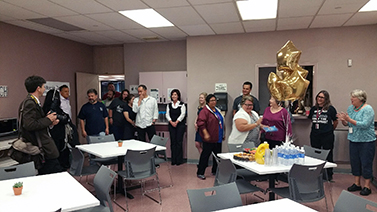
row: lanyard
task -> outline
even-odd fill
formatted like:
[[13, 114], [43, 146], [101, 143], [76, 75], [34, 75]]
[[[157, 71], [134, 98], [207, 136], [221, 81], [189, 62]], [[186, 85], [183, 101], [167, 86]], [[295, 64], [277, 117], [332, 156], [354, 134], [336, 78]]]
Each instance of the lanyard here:
[[316, 118], [318, 122], [319, 118], [319, 117], [323, 111], [323, 107], [319, 113], [319, 109], [317, 107], [317, 111]]
[[206, 104], [207, 109], [218, 119], [220, 128], [222, 129], [223, 127], [222, 128], [221, 118], [219, 117], [218, 116], [214, 111], [213, 113], [213, 110], [207, 105]]

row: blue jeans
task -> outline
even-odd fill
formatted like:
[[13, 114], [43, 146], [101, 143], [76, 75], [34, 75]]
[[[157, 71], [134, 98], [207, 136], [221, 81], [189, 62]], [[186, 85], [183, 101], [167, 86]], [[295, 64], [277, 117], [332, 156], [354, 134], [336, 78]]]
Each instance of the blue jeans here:
[[375, 154], [375, 141], [369, 142], [354, 142], [350, 141], [349, 143], [350, 161], [351, 165], [352, 173], [355, 176], [363, 176], [363, 178], [367, 179], [371, 179], [373, 176], [373, 168], [372, 170], [374, 156]]

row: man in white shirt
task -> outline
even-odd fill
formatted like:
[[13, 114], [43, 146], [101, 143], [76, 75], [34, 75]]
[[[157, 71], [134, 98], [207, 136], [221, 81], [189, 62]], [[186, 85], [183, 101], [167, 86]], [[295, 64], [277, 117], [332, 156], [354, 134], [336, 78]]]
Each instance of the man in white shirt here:
[[60, 106], [63, 111], [67, 114], [68, 114], [70, 118], [72, 118], [71, 105], [70, 106], [69, 95], [69, 89], [67, 85], [63, 85], [59, 87], [60, 95], [60, 102], [61, 102]]
[[158, 118], [158, 109], [157, 100], [154, 98], [147, 95], [147, 87], [144, 85], [139, 85], [138, 87], [138, 91], [139, 97], [135, 98], [133, 104], [133, 110], [136, 114], [136, 119], [135, 123], [138, 134], [138, 140], [145, 141], [146, 141], [145, 134], [146, 132], [148, 135], [149, 140], [151, 140], [156, 133], [156, 132], [154, 124]]

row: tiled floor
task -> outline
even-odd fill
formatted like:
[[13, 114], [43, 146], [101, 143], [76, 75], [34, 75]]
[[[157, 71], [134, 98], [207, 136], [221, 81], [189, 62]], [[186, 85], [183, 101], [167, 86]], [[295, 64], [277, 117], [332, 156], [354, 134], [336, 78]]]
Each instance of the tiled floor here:
[[[196, 177], [196, 164], [183, 164], [179, 166], [172, 166], [171, 169], [175, 186], [161, 189], [162, 203], [161, 205], [144, 196], [141, 196], [140, 189], [129, 191], [135, 198], [131, 200], [128, 200], [129, 207], [129, 211], [134, 212], [154, 212], [158, 211], [167, 212], [187, 212], [191, 211], [186, 191], [188, 189], [194, 189], [199, 188], [212, 187], [214, 182], [215, 177], [211, 175], [209, 167], [206, 171], [207, 180], [201, 180]], [[333, 177], [334, 182], [330, 183], [325, 183], [326, 194], [329, 211], [333, 211], [333, 206], [338, 198], [342, 190], [345, 189], [352, 184], [354, 179], [352, 175], [347, 173], [335, 173]], [[161, 167], [157, 169], [162, 186], [170, 183], [169, 173], [167, 168], [167, 164], [163, 164]], [[255, 204], [268, 199], [268, 195], [259, 192], [255, 193], [258, 197], [251, 194], [247, 194], [247, 204]], [[305, 203], [305, 205], [318, 211], [326, 211], [325, 199], [312, 203]], [[377, 202], [377, 191], [376, 187], [372, 186], [372, 194], [366, 197], [368, 199]], [[117, 202], [125, 206], [125, 197], [117, 194]], [[264, 189], [268, 187], [268, 182], [255, 182], [258, 186]], [[124, 211], [115, 204], [113, 204], [114, 210], [118, 212]], [[85, 184], [85, 180], [82, 178], [82, 182], [89, 190], [94, 191], [94, 188]], [[158, 191], [150, 193], [150, 195], [158, 199]], [[246, 196], [242, 195], [243, 204], [246, 204]], [[286, 184], [280, 182], [278, 186], [285, 186]], [[262, 201], [259, 197], [264, 199]], [[355, 194], [359, 195], [356, 191]], [[150, 186], [154, 186], [152, 183]]]

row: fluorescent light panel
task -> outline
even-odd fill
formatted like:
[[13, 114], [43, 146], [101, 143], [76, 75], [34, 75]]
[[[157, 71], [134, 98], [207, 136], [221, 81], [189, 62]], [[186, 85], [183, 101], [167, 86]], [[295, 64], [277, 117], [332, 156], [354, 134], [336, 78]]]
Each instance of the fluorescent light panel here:
[[366, 12], [373, 11], [377, 11], [377, 0], [370, 0], [369, 2], [362, 7], [359, 11], [360, 12]]
[[242, 20], [253, 20], [268, 19], [272, 19], [276, 18], [277, 14], [277, 12], [278, 0], [247, 0], [243, 1], [237, 1], [237, 6], [241, 16]]
[[144, 26], [145, 27], [150, 28], [165, 27], [174, 26], [174, 25], [154, 10], [152, 9], [141, 9], [137, 10], [133, 10], [119, 11], [121, 14]]

